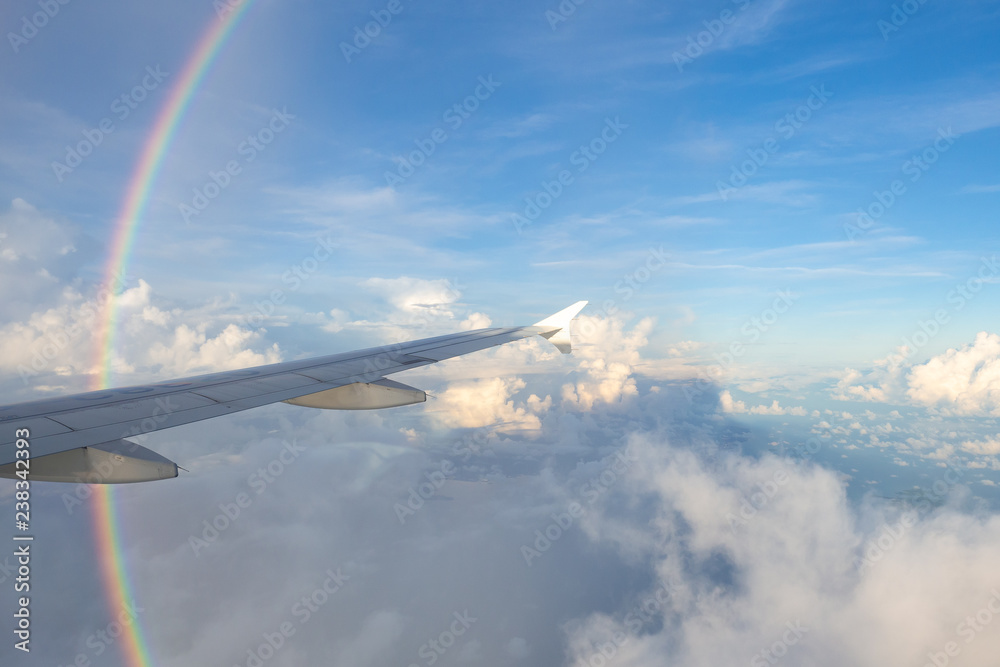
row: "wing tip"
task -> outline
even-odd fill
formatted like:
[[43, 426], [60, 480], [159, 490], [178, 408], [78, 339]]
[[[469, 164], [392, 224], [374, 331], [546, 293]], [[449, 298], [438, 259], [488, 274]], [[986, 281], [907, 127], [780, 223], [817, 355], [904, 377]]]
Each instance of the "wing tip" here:
[[553, 314], [534, 324], [533, 326], [549, 326], [563, 328], [568, 327], [570, 321], [577, 316], [582, 309], [588, 305], [589, 301], [581, 300]]
[[550, 328], [551, 330], [539, 333], [564, 354], [568, 354], [572, 352], [570, 326], [572, 321], [589, 302], [585, 300], [581, 300], [540, 321], [533, 326]]

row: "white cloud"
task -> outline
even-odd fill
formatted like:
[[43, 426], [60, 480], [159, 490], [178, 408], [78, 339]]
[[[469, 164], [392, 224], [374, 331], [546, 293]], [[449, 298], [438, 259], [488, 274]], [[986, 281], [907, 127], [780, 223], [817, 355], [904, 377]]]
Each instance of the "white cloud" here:
[[963, 187], [960, 191], [965, 194], [974, 193], [989, 193], [1000, 192], [1000, 184], [983, 185], [977, 184], [971, 184]]
[[977, 455], [991, 456], [1000, 455], [1000, 439], [994, 438], [983, 441], [966, 441], [961, 444], [961, 449], [966, 452]]
[[473, 313], [459, 324], [459, 329], [465, 331], [491, 327], [492, 321], [490, 317], [483, 313], [477, 312]]
[[237, 369], [277, 362], [282, 359], [276, 343], [261, 353], [254, 351], [246, 346], [259, 338], [259, 334], [242, 329], [231, 323], [214, 337], [209, 337], [204, 324], [192, 326], [185, 324], [176, 325], [170, 338], [152, 344], [144, 360], [162, 369], [168, 374], [177, 373], [186, 374], [199, 371]]
[[907, 369], [907, 348], [902, 346], [884, 359], [876, 360], [872, 369], [866, 373], [853, 369], [846, 369], [838, 381], [832, 396], [838, 400], [855, 400], [877, 402], [888, 402], [902, 400], [905, 387], [905, 373]]
[[904, 345], [887, 357], [876, 361], [873, 368], [866, 373], [853, 369], [845, 369], [831, 395], [837, 400], [857, 400], [888, 403], [907, 402], [917, 405], [937, 409], [946, 414], [1000, 416], [1000, 335], [980, 332], [972, 343], [959, 349], [950, 349], [922, 364], [912, 365], [908, 359], [908, 350]]
[[[138, 285], [110, 298], [116, 303], [118, 328], [117, 344], [112, 363], [119, 380], [126, 381], [129, 374], [133, 381], [244, 367], [280, 361], [282, 355], [275, 344], [259, 352], [252, 349], [260, 343], [261, 333], [244, 330], [233, 324], [214, 324], [199, 311], [166, 310], [156, 305], [151, 286], [141, 279]], [[107, 316], [107, 300], [89, 299], [68, 287], [60, 294], [60, 304], [31, 314], [25, 321], [11, 322], [0, 328], [0, 370], [37, 384], [40, 379], [53, 376], [84, 376], [98, 372], [102, 360], [95, 358], [95, 346]]]
[[670, 345], [667, 350], [667, 354], [672, 357], [686, 357], [699, 350], [705, 347], [705, 343], [696, 341], [680, 341]]
[[929, 407], [939, 408], [949, 413], [961, 415], [985, 415], [1000, 416], [1000, 335], [980, 332], [973, 343], [958, 349], [950, 349], [925, 363], [912, 369], [908, 378], [909, 382], [908, 397], [915, 403]]
[[773, 388], [773, 383], [770, 381], [757, 379], [742, 381], [736, 385], [739, 390], [748, 393], [758, 393], [765, 392]]
[[723, 412], [737, 414], [780, 415], [807, 416], [807, 412], [804, 407], [797, 406], [793, 407], [782, 407], [775, 398], [770, 406], [759, 405], [748, 408], [744, 401], [735, 400], [732, 396], [729, 390], [723, 390], [719, 396], [720, 406]]
[[734, 400], [731, 394], [727, 389], [720, 394], [719, 398], [720, 406], [723, 412], [728, 413], [740, 414], [748, 412], [745, 402], [737, 400]]
[[[371, 308], [364, 319], [347, 320], [345, 312], [335, 310], [330, 313], [333, 320], [324, 326], [326, 330], [336, 332], [345, 328], [362, 329], [385, 342], [399, 342], [455, 331], [456, 308], [461, 292], [457, 285], [446, 279], [430, 280], [403, 276], [398, 278], [371, 278], [360, 282], [361, 286], [371, 291], [381, 299], [381, 303]], [[484, 315], [474, 312], [463, 324], [471, 325], [489, 319]]]
[[372, 278], [364, 281], [361, 285], [373, 289], [399, 310], [406, 314], [430, 317], [454, 317], [450, 308], [461, 294], [452, 282], [444, 279], [429, 280], [407, 277], [394, 278], [396, 279]]
[[498, 430], [526, 429], [533, 430], [541, 427], [539, 416], [548, 411], [552, 404], [551, 396], [546, 396], [543, 400], [533, 393], [521, 403], [515, 400], [514, 395], [526, 387], [525, 381], [518, 378], [496, 378], [452, 383], [438, 397], [438, 402], [428, 410], [446, 427], [471, 428], [497, 425]]
[[[711, 469], [690, 451], [672, 448], [655, 438], [634, 436], [629, 449], [638, 460], [628, 476], [587, 520], [590, 537], [630, 557], [638, 552], [656, 568], [656, 582], [612, 613], [592, 613], [567, 626], [569, 665], [584, 667], [618, 631], [626, 639], [613, 644], [615, 665], [678, 664], [702, 667], [730, 664], [769, 664], [760, 652], [787, 638], [796, 639], [782, 648], [784, 664], [839, 665], [921, 665], [953, 641], [960, 648], [962, 665], [991, 667], [1000, 649], [1000, 634], [989, 623], [977, 633], [965, 620], [1000, 600], [1000, 577], [994, 564], [1000, 555], [1000, 517], [979, 520], [945, 506], [902, 526], [899, 511], [874, 503], [852, 511], [836, 472], [769, 456], [757, 461], [737, 456]], [[670, 592], [660, 611], [646, 621], [633, 611], [659, 587]], [[640, 505], [655, 507], [652, 516], [634, 511]], [[790, 625], [801, 630], [796, 636], [785, 634]], [[651, 526], [656, 539], [640, 526]]]
[[638, 393], [635, 379], [633, 374], [640, 362], [640, 349], [646, 345], [654, 324], [653, 318], [645, 318], [629, 331], [625, 331], [623, 319], [616, 317], [601, 317], [580, 315], [573, 327], [573, 355], [580, 360], [578, 366], [583, 377], [572, 383], [564, 384], [562, 390], [562, 402], [587, 412], [597, 403], [612, 405], [619, 404]]

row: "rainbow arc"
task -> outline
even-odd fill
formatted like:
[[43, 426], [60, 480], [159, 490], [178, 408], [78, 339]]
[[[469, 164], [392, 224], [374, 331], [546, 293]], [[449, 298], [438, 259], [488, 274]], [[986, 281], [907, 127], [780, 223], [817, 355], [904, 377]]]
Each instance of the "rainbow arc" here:
[[[112, 290], [116, 288], [120, 276], [126, 275], [137, 233], [165, 157], [195, 94], [225, 42], [254, 1], [217, 0], [219, 15], [205, 31], [169, 89], [168, 97], [158, 114], [152, 128], [143, 145], [114, 225], [110, 249], [103, 274], [103, 284]], [[135, 596], [122, 539], [123, 528], [113, 485], [97, 485], [92, 512], [103, 579], [109, 611], [113, 615], [130, 606]], [[106, 300], [95, 340], [95, 365], [99, 370], [91, 384], [92, 390], [111, 387], [118, 327], [118, 298], [112, 297]], [[126, 664], [137, 667], [147, 667], [153, 664], [141, 617], [126, 627], [121, 642]]]

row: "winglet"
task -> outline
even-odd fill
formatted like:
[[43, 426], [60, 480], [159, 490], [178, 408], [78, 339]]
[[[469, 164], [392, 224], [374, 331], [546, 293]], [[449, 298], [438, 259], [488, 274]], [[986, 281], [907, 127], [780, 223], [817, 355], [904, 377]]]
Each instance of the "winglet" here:
[[588, 303], [588, 301], [580, 301], [538, 322], [532, 326], [550, 328], [550, 330], [539, 334], [557, 347], [564, 354], [571, 353], [571, 340], [570, 323]]

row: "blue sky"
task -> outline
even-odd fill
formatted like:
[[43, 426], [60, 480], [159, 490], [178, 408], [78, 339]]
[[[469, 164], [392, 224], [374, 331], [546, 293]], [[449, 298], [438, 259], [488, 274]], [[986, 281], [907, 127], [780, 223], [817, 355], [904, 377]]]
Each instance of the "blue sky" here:
[[[996, 211], [1000, 192], [1000, 11], [993, 2], [744, 0], [719, 2], [370, 2], [317, 3], [256, 1], [213, 63], [170, 147], [140, 226], [123, 292], [115, 381], [125, 384], [321, 354], [482, 326], [529, 324], [577, 300], [588, 299], [572, 357], [558, 357], [540, 341], [487, 353], [400, 379], [433, 391], [434, 405], [366, 415], [320, 415], [281, 408], [149, 436], [153, 447], [194, 471], [187, 479], [127, 489], [129, 501], [163, 522], [160, 534], [136, 514], [129, 524], [141, 591], [163, 609], [148, 631], [164, 665], [240, 660], [241, 648], [280, 615], [194, 613], [208, 597], [236, 606], [281, 597], [293, 584], [243, 591], [229, 570], [260, 579], [281, 557], [266, 538], [283, 506], [308, 502], [286, 538], [302, 547], [298, 588], [310, 588], [333, 553], [357, 576], [325, 626], [277, 656], [276, 665], [335, 654], [353, 664], [422, 663], [417, 638], [435, 632], [426, 600], [468, 559], [483, 559], [500, 572], [490, 586], [471, 568], [433, 610], [441, 618], [509, 588], [522, 594], [500, 600], [455, 664], [589, 664], [590, 650], [643, 596], [678, 578], [692, 582], [671, 612], [633, 632], [626, 664], [643, 664], [666, 651], [689, 664], [750, 661], [792, 621], [800, 595], [821, 596], [801, 659], [823, 664], [914, 664], [950, 640], [963, 610], [976, 609], [990, 571], [950, 572], [948, 562], [996, 557], [1000, 356]], [[17, 0], [0, 9], [5, 41], [0, 66], [0, 393], [3, 403], [83, 389], [94, 369], [87, 306], [95, 302], [113, 226], [142, 145], [181, 67], [217, 11], [210, 2], [66, 4], [31, 38], [17, 38], [39, 3]], [[541, 574], [493, 554], [483, 521], [515, 547], [629, 443], [643, 463], [627, 485], [611, 489]], [[295, 437], [327, 448], [261, 499], [269, 508], [223, 538], [208, 559], [186, 551], [189, 532], [244, 483], [246, 466], [270, 459], [282, 440]], [[897, 568], [852, 581], [837, 564], [852, 553], [802, 546], [838, 542], [859, 553], [952, 466], [965, 476], [934, 499], [895, 553]], [[476, 433], [490, 442], [404, 532], [386, 509]], [[766, 551], [793, 525], [803, 550], [855, 597], [829, 596], [804, 572], [771, 600]], [[890, 630], [898, 573], [951, 584], [916, 592], [915, 623], [938, 595], [949, 601], [927, 626], [925, 645]], [[749, 488], [780, 473], [790, 476], [787, 492], [745, 530], [723, 539], [709, 517], [725, 517]], [[111, 614], [72, 586], [75, 634], [52, 633], [46, 658], [67, 663]], [[105, 120], [114, 127], [72, 171], [52, 166]], [[84, 532], [53, 489], [51, 541]], [[831, 652], [859, 617], [884, 630], [887, 655], [870, 636]], [[177, 595], [167, 584], [193, 561], [211, 588]], [[965, 665], [988, 664], [999, 637], [993, 627], [964, 652]], [[26, 377], [22, 372], [61, 331], [81, 332]], [[958, 556], [927, 549], [925, 539], [942, 532], [968, 545]], [[692, 543], [657, 543], [650, 529], [693, 531]], [[701, 634], [725, 617], [746, 621], [725, 629], [716, 647]], [[567, 572], [591, 582], [576, 599], [563, 593]], [[760, 626], [743, 615], [747, 606], [775, 603]], [[821, 536], [796, 506], [830, 520]], [[825, 443], [820, 454], [801, 453], [812, 436]], [[400, 597], [376, 582], [399, 576]], [[719, 586], [718, 607], [698, 601]], [[121, 104], [146, 78], [141, 100]], [[248, 563], [247, 544], [267, 554]], [[169, 508], [182, 484], [183, 508]]]
[[[925, 312], [929, 298], [968, 278], [994, 237], [988, 216], [997, 195], [989, 157], [995, 153], [994, 17], [984, 3], [927, 4], [885, 39], [877, 22], [891, 19], [892, 8], [875, 2], [821, 8], [799, 3], [611, 6], [587, 2], [552, 29], [543, 4], [513, 8], [410, 5], [347, 63], [340, 47], [378, 6], [255, 5], [227, 46], [194, 103], [167, 160], [138, 242], [132, 271], [166, 295], [192, 299], [206, 290], [250, 299], [308, 252], [310, 238], [334, 227], [343, 250], [289, 306], [289, 313], [338, 307], [344, 283], [377, 275], [455, 279], [496, 319], [512, 322], [523, 312], [543, 313], [577, 295], [601, 303], [648, 249], [663, 247], [674, 260], [628, 304], [630, 311], [669, 320], [678, 309], [692, 308], [697, 321], [658, 336], [662, 345], [672, 336], [725, 343], [735, 324], [777, 289], [793, 289], [802, 296], [782, 335], [810, 343], [811, 363], [861, 363], [890, 349]], [[106, 238], [136, 153], [165, 89], [154, 90], [91, 157], [59, 184], [50, 164], [109, 112], [110, 103], [142, 78], [146, 64], [175, 72], [211, 14], [197, 4], [136, 16], [112, 6], [98, 16], [70, 6], [4, 63], [7, 125], [4, 194], [60, 216], [94, 239]], [[282, 108], [295, 118], [204, 212], [186, 220], [177, 209], [231, 159], [246, 160], [237, 147]], [[991, 296], [984, 293], [933, 343], [935, 352], [970, 341], [990, 312]], [[510, 219], [565, 168], [574, 181], [531, 225], [517, 233]], [[908, 189], [890, 209], [852, 241], [845, 228], [898, 178]], [[389, 189], [385, 177], [438, 127], [448, 136], [410, 177]], [[598, 136], [607, 119], [621, 119], [622, 135], [581, 174], [573, 152]], [[915, 183], [901, 165], [930, 146], [948, 127], [958, 138]], [[718, 188], [771, 138], [778, 149], [723, 202]], [[480, 76], [500, 84], [456, 130], [443, 114], [475, 92]], [[700, 56], [678, 67], [675, 57], [727, 9], [736, 13]], [[803, 123], [778, 125], [820, 89], [830, 93]], [[212, 256], [179, 281], [174, 266], [195, 247]], [[779, 355], [777, 337], [760, 343]]]

